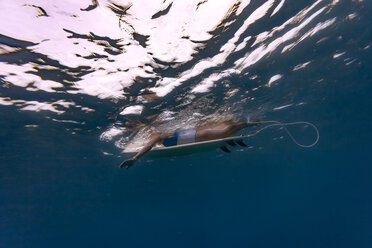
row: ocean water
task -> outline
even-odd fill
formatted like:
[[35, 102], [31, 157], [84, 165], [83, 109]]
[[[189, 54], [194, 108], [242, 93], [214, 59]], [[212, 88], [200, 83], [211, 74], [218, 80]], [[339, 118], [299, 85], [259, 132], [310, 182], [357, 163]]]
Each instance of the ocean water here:
[[[132, 0], [52, 1], [0, 0], [0, 247], [372, 247], [372, 229], [371, 88], [372, 2], [368, 0], [253, 0], [159, 1]], [[306, 149], [296, 146], [281, 128], [268, 129], [247, 140], [248, 148], [230, 147], [232, 153], [224, 153], [219, 149], [187, 156], [163, 158], [142, 158], [130, 170], [118, 169], [118, 165], [127, 157], [120, 152], [133, 140], [142, 139], [152, 130], [171, 131], [229, 118], [244, 120], [308, 121], [319, 127], [320, 139], [316, 146]], [[310, 144], [314, 138], [314, 132], [305, 126], [289, 127], [300, 143]], [[249, 134], [257, 128], [243, 130]]]

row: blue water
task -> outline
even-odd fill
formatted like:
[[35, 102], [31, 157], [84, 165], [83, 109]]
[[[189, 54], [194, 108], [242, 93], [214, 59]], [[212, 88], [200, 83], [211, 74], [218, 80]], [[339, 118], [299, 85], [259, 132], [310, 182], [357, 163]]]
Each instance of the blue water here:
[[[282, 1], [273, 1], [265, 13], [241, 32], [239, 28], [268, 1], [253, 1], [241, 10], [232, 10], [218, 26], [198, 37], [192, 30], [202, 27], [200, 20], [185, 27], [190, 39], [179, 37], [175, 30], [158, 38], [146, 25], [160, 31], [167, 28], [156, 21], [161, 19], [176, 27], [178, 18], [210, 20], [207, 13], [219, 12], [223, 6], [213, 6], [210, 1], [199, 5], [200, 10], [205, 7], [209, 11], [200, 13], [186, 8], [180, 13], [180, 1], [157, 3], [159, 8], [140, 8], [133, 3], [125, 17], [124, 1], [84, 1], [78, 4], [57, 2], [53, 5], [37, 0], [34, 6], [26, 6], [23, 1], [3, 2], [0, 37], [0, 247], [301, 247], [372, 247], [372, 191], [371, 124], [372, 42], [371, 1], [303, 1], [287, 1], [273, 14]], [[229, 154], [217, 150], [188, 156], [156, 159], [143, 157], [130, 170], [121, 170], [117, 167], [126, 157], [119, 153], [133, 137], [132, 128], [142, 124], [170, 128], [232, 114], [238, 119], [253, 118], [286, 122], [297, 121], [310, 121], [318, 127], [321, 138], [316, 146], [306, 149], [296, 146], [280, 128], [269, 129], [247, 140], [248, 148], [232, 148]], [[107, 19], [107, 32], [83, 21], [101, 17], [105, 13], [121, 25], [133, 24], [134, 30], [127, 38], [126, 27], [122, 34], [109, 29], [113, 24]], [[290, 130], [303, 143], [311, 143], [315, 134], [304, 127], [294, 127]], [[308, 21], [295, 35], [279, 44], [273, 42]], [[277, 28], [296, 15], [298, 19], [274, 33]], [[166, 78], [180, 82], [168, 91]], [[198, 63], [203, 60], [211, 62], [197, 73]], [[214, 82], [207, 87], [196, 88], [203, 80]], [[225, 44], [237, 44], [234, 50], [222, 49]], [[137, 23], [146, 14], [151, 22]], [[127, 61], [133, 48], [137, 48], [132, 61]], [[298, 14], [312, 6], [301, 20]], [[216, 56], [227, 55], [220, 64]], [[44, 15], [35, 6], [40, 7], [48, 14]], [[259, 36], [264, 31], [273, 35]], [[291, 49], [283, 51], [286, 46], [293, 44]], [[111, 130], [120, 130], [119, 134], [112, 134]], [[159, 52], [165, 45], [167, 53]], [[235, 34], [239, 38], [231, 42]]]

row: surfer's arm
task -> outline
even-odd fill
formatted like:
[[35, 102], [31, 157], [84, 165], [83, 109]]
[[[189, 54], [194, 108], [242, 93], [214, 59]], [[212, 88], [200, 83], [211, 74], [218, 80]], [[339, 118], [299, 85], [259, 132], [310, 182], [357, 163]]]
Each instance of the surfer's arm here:
[[134, 165], [135, 161], [144, 155], [149, 151], [157, 144], [163, 142], [168, 136], [161, 135], [157, 134], [153, 134], [151, 137], [151, 140], [135, 155], [131, 158], [123, 162], [119, 167], [119, 168], [126, 167], [127, 169]]
[[141, 157], [153, 148], [156, 144], [161, 142], [163, 140], [161, 136], [157, 136], [155, 137], [144, 147], [134, 156], [133, 155], [132, 159], [136, 160]]

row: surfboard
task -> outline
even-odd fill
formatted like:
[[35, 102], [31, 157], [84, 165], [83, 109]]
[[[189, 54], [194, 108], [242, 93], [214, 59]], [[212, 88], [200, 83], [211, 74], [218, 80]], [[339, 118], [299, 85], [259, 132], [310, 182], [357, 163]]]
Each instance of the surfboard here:
[[[160, 145], [154, 147], [147, 153], [143, 156], [150, 157], [166, 157], [187, 155], [195, 153], [203, 152], [214, 149], [227, 146], [229, 143], [234, 144], [241, 141], [246, 138], [251, 137], [251, 135], [243, 135], [239, 136], [228, 137], [221, 139], [217, 139], [199, 142], [190, 143], [172, 146], [167, 147]], [[136, 154], [144, 145], [140, 146], [132, 144], [124, 149], [121, 153], [132, 156]]]
[[[230, 152], [226, 146], [229, 145], [234, 146], [237, 144], [241, 146], [247, 146], [243, 142], [244, 139], [254, 136], [260, 132], [268, 128], [278, 126], [283, 127], [285, 131], [288, 135], [291, 140], [297, 145], [303, 148], [309, 148], [314, 146], [318, 143], [319, 137], [319, 132], [317, 128], [314, 124], [307, 122], [302, 121], [300, 122], [282, 123], [275, 121], [266, 121], [260, 123], [272, 123], [269, 125], [265, 126], [258, 130], [252, 133], [243, 135], [205, 141], [201, 142], [197, 142], [167, 147], [160, 145], [154, 147], [148, 152], [143, 156], [154, 157], [169, 157], [187, 155], [195, 153], [203, 152], [214, 149], [219, 148], [226, 152]], [[315, 140], [310, 144], [302, 144], [297, 141], [286, 127], [292, 125], [300, 125], [298, 124], [308, 125], [312, 127], [315, 131], [316, 135]], [[139, 152], [146, 143], [146, 140], [142, 139], [138, 139], [128, 144], [122, 152], [124, 154], [132, 156]]]

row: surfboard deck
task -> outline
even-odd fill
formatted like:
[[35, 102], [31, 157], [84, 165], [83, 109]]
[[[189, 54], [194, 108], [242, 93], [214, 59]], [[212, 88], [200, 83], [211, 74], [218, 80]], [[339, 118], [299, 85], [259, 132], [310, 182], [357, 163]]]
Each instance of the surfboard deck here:
[[[147, 153], [143, 156], [150, 157], [165, 157], [178, 156], [187, 155], [195, 153], [203, 152], [225, 146], [227, 145], [229, 141], [238, 141], [242, 140], [251, 136], [252, 135], [242, 135], [240, 136], [236, 136], [219, 139], [204, 141], [172, 146], [168, 147], [162, 146], [155, 146]], [[142, 147], [133, 147], [128, 147], [124, 149], [122, 153], [128, 155], [132, 156], [136, 154]]]

